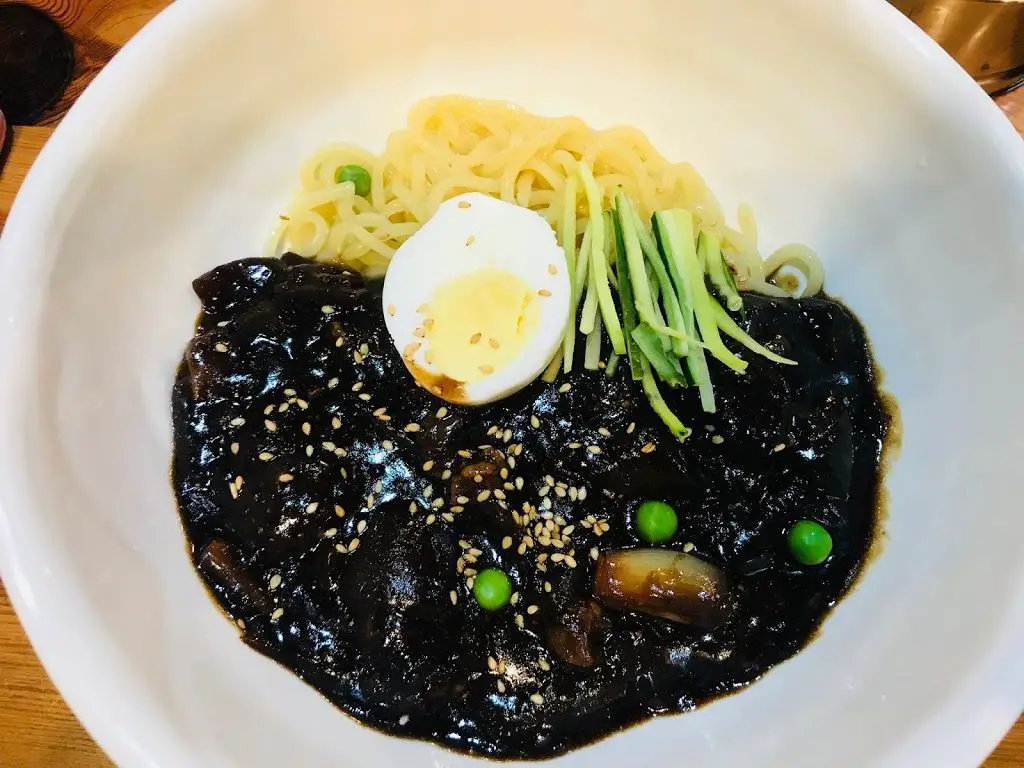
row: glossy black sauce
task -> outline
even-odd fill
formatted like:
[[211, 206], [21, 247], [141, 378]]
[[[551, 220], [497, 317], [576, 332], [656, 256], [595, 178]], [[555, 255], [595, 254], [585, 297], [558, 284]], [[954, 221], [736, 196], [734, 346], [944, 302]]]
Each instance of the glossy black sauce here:
[[[412, 383], [382, 323], [379, 288], [348, 273], [288, 257], [282, 261], [246, 260], [217, 268], [194, 283], [205, 309], [174, 384], [174, 483], [194, 562], [222, 608], [240, 624], [245, 642], [295, 672], [351, 715], [389, 733], [435, 741], [456, 749], [501, 758], [541, 758], [562, 753], [656, 714], [683, 711], [748, 684], [804, 646], [863, 565], [876, 530], [880, 456], [889, 424], [863, 330], [844, 306], [825, 297], [795, 301], [746, 296], [747, 329], [758, 340], [801, 363], [796, 367], [777, 366], [750, 355], [749, 373], [741, 378], [712, 363], [719, 413], [703, 415], [693, 391], [664, 393], [694, 435], [682, 445], [672, 441], [623, 365], [614, 377], [580, 370], [550, 386], [538, 381], [516, 396], [481, 409], [447, 405]], [[593, 549], [639, 546], [629, 518], [638, 501], [662, 498], [679, 510], [681, 527], [673, 543], [723, 567], [737, 586], [731, 618], [708, 633], [656, 618], [613, 611], [592, 600]], [[787, 552], [783, 532], [800, 518], [816, 519], [830, 529], [836, 546], [828, 562], [816, 568], [797, 567]], [[474, 602], [464, 571], [494, 564], [511, 574], [520, 598], [515, 606], [489, 615]], [[515, 521], [524, 504], [552, 504], [550, 512], [574, 527], [558, 550], [529, 522], [532, 544], [522, 555], [525, 528]]]

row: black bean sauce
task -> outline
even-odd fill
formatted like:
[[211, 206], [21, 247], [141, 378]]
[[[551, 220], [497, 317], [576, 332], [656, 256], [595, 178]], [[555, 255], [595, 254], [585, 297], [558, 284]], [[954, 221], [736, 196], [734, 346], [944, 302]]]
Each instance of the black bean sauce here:
[[[740, 377], [711, 362], [719, 413], [704, 415], [693, 390], [664, 394], [694, 435], [682, 445], [672, 440], [623, 364], [615, 376], [579, 370], [551, 385], [539, 381], [509, 399], [478, 409], [447, 404], [413, 383], [383, 325], [379, 286], [339, 269], [287, 258], [229, 263], [194, 281], [204, 309], [175, 382], [173, 481], [195, 565], [225, 612], [237, 622], [246, 643], [293, 671], [352, 716], [388, 733], [434, 741], [461, 751], [501, 758], [542, 758], [565, 752], [660, 713], [685, 711], [749, 683], [802, 648], [862, 568], [876, 530], [881, 455], [889, 424], [863, 330], [849, 311], [832, 299], [781, 300], [746, 296], [746, 327], [753, 337], [800, 363], [788, 368], [751, 355], [748, 373]], [[735, 585], [734, 611], [710, 633], [645, 615], [613, 611], [593, 598], [594, 559], [601, 550], [639, 546], [630, 513], [644, 499], [663, 499], [679, 510], [680, 528], [672, 544], [723, 567]], [[783, 536], [793, 521], [815, 519], [830, 530], [836, 545], [828, 562], [812, 569], [795, 565]], [[490, 565], [505, 569], [515, 585], [514, 605], [491, 614], [478, 607], [466, 582]]]

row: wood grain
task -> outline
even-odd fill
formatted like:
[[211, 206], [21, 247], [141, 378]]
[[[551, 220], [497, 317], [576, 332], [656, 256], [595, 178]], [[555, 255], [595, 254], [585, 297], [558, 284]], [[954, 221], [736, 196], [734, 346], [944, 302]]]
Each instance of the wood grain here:
[[[112, 765], [79, 724], [49, 680], [35, 656], [13, 612], [5, 592], [0, 585], [0, 768], [108, 768]], [[66, 26], [75, 42], [79, 62], [71, 88], [42, 127], [16, 129], [9, 156], [0, 173], [0, 225], [1, 229], [21, 181], [58, 121], [89, 82], [121, 45], [157, 12], [168, 5], [171, 0], [29, 0], [52, 14]], [[1024, 764], [1024, 719], [1023, 717], [985, 764], [983, 768], [1021, 768]], [[1024, 134], [1024, 88], [999, 100], [1015, 126]]]

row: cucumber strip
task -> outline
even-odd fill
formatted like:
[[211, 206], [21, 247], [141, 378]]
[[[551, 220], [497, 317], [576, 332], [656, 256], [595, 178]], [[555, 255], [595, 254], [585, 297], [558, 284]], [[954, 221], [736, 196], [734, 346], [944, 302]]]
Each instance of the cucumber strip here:
[[584, 233], [581, 245], [580, 253], [577, 259], [575, 274], [572, 276], [573, 280], [573, 294], [575, 301], [578, 306], [583, 297], [583, 293], [587, 285], [588, 269], [590, 257], [590, 250], [592, 238], [592, 230], [588, 220]]
[[570, 284], [569, 313], [563, 339], [563, 371], [568, 374], [572, 368], [575, 351], [576, 327], [576, 319], [578, 304], [572, 285], [576, 271], [576, 251], [577, 229], [576, 210], [577, 180], [573, 175], [566, 180], [565, 194], [561, 222], [560, 235], [565, 258], [568, 277]]
[[622, 328], [608, 282], [606, 242], [602, 212], [602, 197], [590, 168], [586, 162], [580, 162], [577, 167], [586, 195], [589, 210], [591, 226], [593, 230], [591, 246], [590, 268], [595, 278], [597, 297], [602, 316], [613, 350], [620, 354], [626, 350]]
[[594, 331], [586, 338], [584, 365], [585, 370], [597, 370], [601, 352], [602, 328], [602, 321], [599, 314], [596, 319]]
[[799, 365], [796, 361], [778, 355], [756, 341], [743, 330], [718, 302], [712, 300], [712, 308], [716, 322], [721, 330], [727, 335], [747, 348], [773, 362], [785, 365]]
[[579, 328], [580, 332], [586, 336], [593, 332], [597, 315], [599, 310], [599, 304], [598, 293], [596, 283], [596, 270], [591, 267], [588, 275], [586, 296], [582, 310]]
[[[685, 276], [686, 270], [682, 253], [688, 247], [692, 252], [693, 248], [692, 228], [688, 231], [680, 231], [675, 224], [672, 216], [667, 212], [654, 214], [654, 228], [664, 259], [676, 288], [677, 297], [683, 314], [684, 326], [688, 333], [696, 335], [696, 321], [694, 315], [694, 301], [690, 283]], [[716, 406], [712, 384], [703, 346], [692, 345], [685, 359], [688, 372], [693, 382], [698, 388], [702, 409], [708, 413], [716, 413]], [[699, 282], [703, 285], [703, 279]]]
[[[684, 323], [683, 314], [669, 275], [662, 261], [655, 239], [634, 209], [637, 230], [642, 250], [657, 280], [660, 291], [661, 302], [664, 307], [668, 325], [671, 329], [691, 336], [695, 335], [695, 329], [687, 329]], [[685, 356], [688, 351], [687, 338], [671, 337], [672, 351], [679, 357]]]
[[628, 267], [626, 263], [625, 248], [622, 241], [622, 228], [620, 223], [619, 216], [614, 216], [614, 230], [616, 245], [616, 260], [618, 273], [623, 278], [620, 282], [619, 296], [623, 312], [623, 325], [626, 336], [626, 344], [632, 380], [639, 381], [642, 377], [642, 354], [631, 334], [637, 324], [637, 315], [630, 281], [628, 277]]
[[614, 376], [618, 366], [620, 358], [621, 357], [613, 352], [609, 357], [606, 367], [606, 375], [610, 377]]
[[743, 373], [748, 364], [726, 348], [720, 337], [711, 306], [711, 299], [704, 280], [704, 272], [698, 259], [698, 254], [702, 252], [706, 260], [709, 244], [714, 240], [717, 244], [717, 239], [712, 233], [703, 233], [696, 250], [692, 247], [693, 215], [684, 209], [673, 209], [669, 214], [683, 246], [680, 253], [684, 269], [684, 278], [691, 293], [693, 304], [694, 314], [701, 337], [708, 351], [717, 359], [725, 365], [738, 373]]
[[620, 190], [615, 197], [616, 212], [622, 229], [622, 237], [628, 269], [628, 276], [633, 288], [635, 305], [640, 319], [651, 325], [656, 325], [653, 313], [653, 304], [643, 256], [637, 232], [633, 207], [624, 192]]
[[669, 429], [670, 433], [681, 441], [690, 436], [691, 430], [682, 423], [669, 408], [660, 393], [648, 362], [645, 359], [642, 363], [642, 375], [641, 380], [644, 391], [653, 409]]
[[685, 383], [683, 379], [682, 372], [677, 359], [671, 356], [671, 353], [663, 348], [661, 336], [645, 323], [641, 323], [633, 331], [631, 335], [660, 379], [670, 386], [675, 387]]
[[561, 366], [563, 350], [559, 348], [546, 368], [542, 375], [542, 380], [547, 383], [552, 383], [556, 380], [560, 366]]
[[725, 261], [718, 239], [714, 239], [708, 246], [708, 251], [706, 265], [708, 277], [718, 296], [730, 310], [735, 312], [742, 309], [742, 300], [735, 288], [735, 283], [731, 280], [732, 275], [731, 270]]

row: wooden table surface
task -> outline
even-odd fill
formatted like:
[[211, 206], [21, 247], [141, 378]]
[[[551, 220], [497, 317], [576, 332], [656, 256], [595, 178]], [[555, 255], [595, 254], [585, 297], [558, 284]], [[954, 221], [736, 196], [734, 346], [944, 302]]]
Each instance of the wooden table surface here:
[[[0, 584], [0, 768], [108, 768], [111, 763], [88, 736], [50, 682], [32, 650]], [[77, 65], [74, 80], [60, 103], [38, 126], [16, 129], [7, 163], [0, 171], [0, 229], [26, 172], [64, 113], [86, 86], [89, 80], [137, 30], [172, 0], [28, 0], [57, 18], [75, 41]], [[1024, 765], [1024, 716], [985, 764], [985, 768], [1019, 768]], [[1016, 127], [1024, 134], [1024, 88], [999, 100]]]

